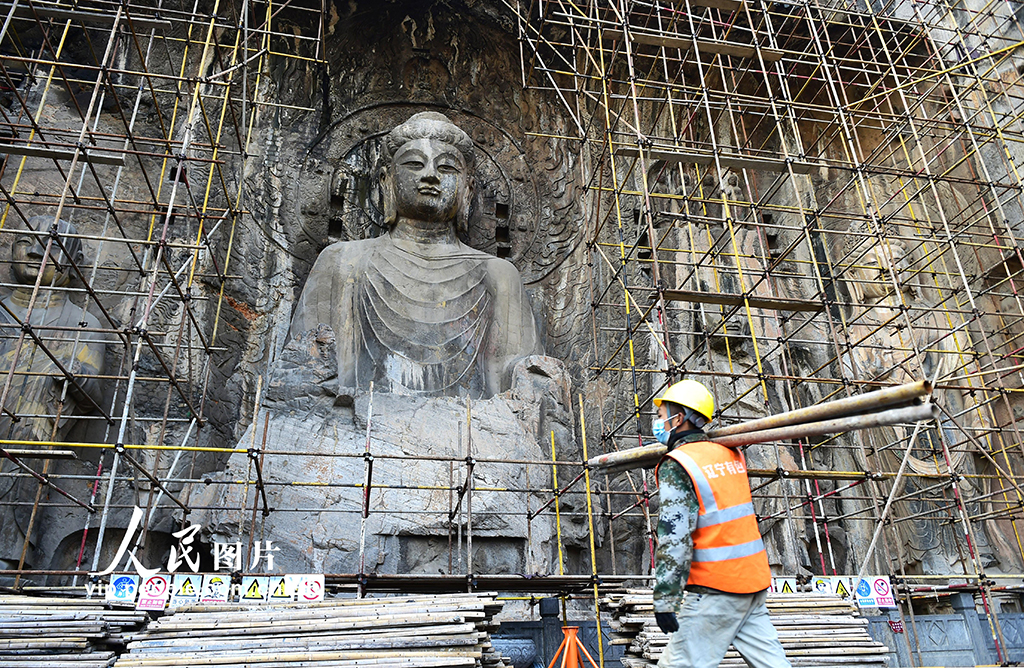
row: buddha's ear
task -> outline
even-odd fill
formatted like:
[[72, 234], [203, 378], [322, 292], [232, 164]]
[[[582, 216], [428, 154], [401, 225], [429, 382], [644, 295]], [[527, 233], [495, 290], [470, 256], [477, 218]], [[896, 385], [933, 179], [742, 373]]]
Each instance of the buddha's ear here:
[[457, 223], [457, 227], [456, 231], [460, 236], [467, 237], [469, 230], [469, 225], [474, 201], [475, 187], [475, 178], [471, 176], [467, 176], [465, 184], [460, 190], [459, 195]]
[[387, 166], [383, 166], [380, 172], [380, 181], [382, 198], [383, 218], [383, 226], [386, 228], [391, 228], [397, 220], [397, 210], [396, 199], [394, 189], [394, 179], [392, 170]]

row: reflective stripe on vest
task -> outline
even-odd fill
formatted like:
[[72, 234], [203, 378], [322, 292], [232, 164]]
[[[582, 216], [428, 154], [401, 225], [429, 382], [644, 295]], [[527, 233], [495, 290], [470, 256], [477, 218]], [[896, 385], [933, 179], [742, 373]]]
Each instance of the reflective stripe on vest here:
[[694, 552], [694, 560], [699, 561], [724, 561], [753, 555], [765, 550], [762, 539], [759, 539], [738, 545], [713, 548], [697, 549]]
[[722, 510], [718, 509], [716, 500], [710, 484], [700, 467], [691, 457], [681, 451], [674, 451], [672, 458], [682, 464], [699, 490], [700, 496], [704, 501], [704, 512], [699, 515], [697, 526], [699, 528], [720, 524], [754, 514], [752, 502], [745, 503]]
[[687, 584], [705, 586], [732, 593], [753, 593], [769, 587], [771, 575], [763, 542], [757, 524], [742, 455], [708, 440], [681, 445], [665, 455], [681, 465], [692, 482], [697, 493], [700, 509], [694, 534], [694, 553]]

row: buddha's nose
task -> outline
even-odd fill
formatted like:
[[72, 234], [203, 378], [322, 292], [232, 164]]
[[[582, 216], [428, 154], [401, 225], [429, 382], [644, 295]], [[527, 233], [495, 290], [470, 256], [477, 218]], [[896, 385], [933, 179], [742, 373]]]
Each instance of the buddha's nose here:
[[436, 184], [440, 182], [440, 179], [436, 167], [430, 164], [428, 164], [423, 171], [422, 180], [428, 183]]

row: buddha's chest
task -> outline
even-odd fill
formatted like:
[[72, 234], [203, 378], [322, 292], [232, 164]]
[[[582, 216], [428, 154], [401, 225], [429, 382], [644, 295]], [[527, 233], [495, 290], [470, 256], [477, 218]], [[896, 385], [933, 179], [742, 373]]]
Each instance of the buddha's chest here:
[[494, 314], [493, 302], [485, 263], [475, 258], [421, 258], [384, 250], [373, 253], [367, 260], [360, 280], [359, 297], [362, 343], [378, 371], [403, 387], [416, 391], [442, 392], [453, 383], [467, 382], [474, 374], [470, 372], [484, 349]]

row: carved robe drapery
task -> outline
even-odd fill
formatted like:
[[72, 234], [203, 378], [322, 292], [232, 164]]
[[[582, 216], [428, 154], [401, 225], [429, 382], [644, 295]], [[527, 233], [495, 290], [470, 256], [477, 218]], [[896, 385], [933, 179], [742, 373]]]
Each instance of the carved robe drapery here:
[[[7, 414], [0, 415], [0, 433], [6, 438], [47, 441], [61, 438], [78, 410], [91, 411], [94, 407], [87, 397], [78, 396], [78, 389], [70, 388], [63, 407], [60, 427], [55, 430], [55, 413], [63, 384], [54, 381], [64, 376], [51, 359], [27, 337], [20, 352], [7, 406], [22, 418], [12, 425]], [[50, 351], [64, 367], [74, 373], [83, 391], [99, 404], [102, 398], [99, 379], [92, 377], [103, 372], [105, 355], [105, 342], [103, 336], [83, 329], [77, 332], [72, 328], [99, 328], [99, 321], [61, 293], [40, 295], [33, 312], [32, 323]], [[5, 328], [0, 337], [0, 367], [5, 375], [14, 360], [19, 331], [13, 328]], [[24, 323], [28, 305], [26, 297], [17, 291], [3, 300], [7, 309], [0, 309], [0, 320], [16, 324], [7, 314], [8, 309]], [[66, 328], [50, 331], [49, 327]]]
[[324, 324], [331, 326], [337, 339], [339, 386], [366, 388], [372, 379], [380, 391], [409, 394], [489, 397], [508, 388], [512, 364], [519, 358], [540, 352], [533, 314], [516, 269], [508, 262], [461, 244], [422, 244], [385, 235], [378, 238], [332, 244], [320, 254], [310, 274], [292, 320], [291, 334], [293, 338]]

